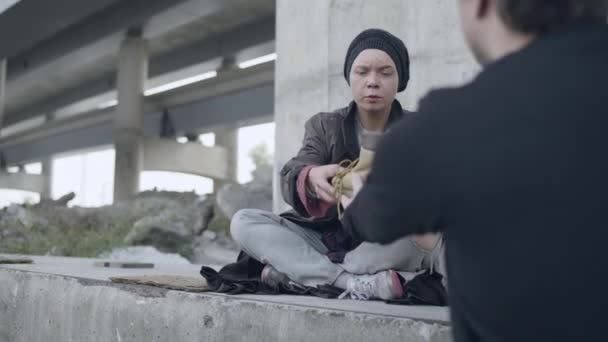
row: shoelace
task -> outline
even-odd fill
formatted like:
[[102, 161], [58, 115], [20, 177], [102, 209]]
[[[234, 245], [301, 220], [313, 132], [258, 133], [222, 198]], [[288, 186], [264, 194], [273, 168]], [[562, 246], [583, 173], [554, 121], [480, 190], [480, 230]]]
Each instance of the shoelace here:
[[[357, 285], [349, 286], [352, 284], [347, 284], [347, 288], [337, 299], [343, 299], [347, 296], [354, 300], [369, 300], [372, 296], [373, 289], [373, 285], [370, 281], [357, 278], [352, 279]], [[354, 290], [355, 288], [361, 286], [362, 288]]]
[[344, 160], [339, 163], [338, 166], [343, 168], [343, 170], [339, 171], [333, 179], [332, 182], [334, 186], [334, 197], [337, 201], [337, 210], [340, 220], [343, 216], [343, 210], [340, 202], [342, 197], [343, 191], [343, 181], [344, 177], [354, 169], [358, 163], [360, 159], [355, 159], [354, 161], [348, 160]]

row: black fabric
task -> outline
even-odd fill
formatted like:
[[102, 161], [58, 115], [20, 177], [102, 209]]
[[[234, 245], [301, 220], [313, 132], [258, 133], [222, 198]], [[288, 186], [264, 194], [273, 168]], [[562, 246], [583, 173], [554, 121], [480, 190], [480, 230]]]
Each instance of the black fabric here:
[[203, 266], [200, 273], [206, 280], [209, 286], [209, 291], [229, 294], [233, 295], [240, 294], [278, 294], [307, 295], [325, 298], [337, 298], [342, 292], [342, 290], [330, 285], [319, 286], [315, 288], [302, 286], [294, 283], [282, 284], [275, 288], [267, 286], [259, 280], [264, 265], [259, 262], [242, 251], [238, 257], [236, 262], [225, 266], [218, 272], [209, 267]]
[[347, 51], [344, 64], [344, 77], [350, 85], [350, 73], [355, 59], [361, 52], [367, 49], [377, 49], [386, 52], [394, 62], [397, 69], [397, 73], [399, 77], [398, 92], [405, 91], [409, 80], [409, 53], [403, 41], [390, 33], [380, 29], [367, 29], [356, 36], [350, 45]]
[[[241, 251], [235, 263], [227, 265], [218, 272], [209, 267], [203, 266], [200, 272], [201, 276], [206, 279], [209, 286], [209, 291], [233, 295], [244, 294], [259, 294], [276, 295], [280, 294], [305, 295], [331, 299], [337, 298], [344, 290], [328, 284], [315, 287], [308, 287], [293, 283], [285, 284], [280, 284], [276, 287], [269, 287], [260, 281], [260, 276], [264, 265], [255, 260], [245, 253]], [[418, 275], [407, 284], [401, 277], [404, 288], [404, 299], [387, 301], [392, 304], [413, 305], [437, 305], [442, 306], [446, 305], [447, 299], [446, 293], [441, 282], [441, 276], [437, 273], [431, 274], [427, 272]]]
[[605, 252], [608, 235], [606, 215], [608, 211], [608, 133], [608, 25], [593, 23], [579, 23], [562, 30], [542, 36], [528, 46], [486, 67], [474, 81], [464, 87], [434, 91], [423, 100], [415, 117], [394, 127], [379, 144], [372, 169], [365, 185], [345, 213], [343, 225], [355, 238], [373, 242], [388, 243], [411, 233], [444, 232], [453, 330], [457, 341], [605, 341], [605, 318], [596, 310], [607, 306], [608, 256]]
[[404, 297], [402, 298], [388, 301], [388, 303], [394, 304], [411, 305], [423, 305], [444, 306], [448, 306], [448, 297], [447, 292], [442, 282], [443, 276], [436, 272], [431, 273], [430, 270], [426, 270], [426, 271], [418, 275], [404, 285]]
[[169, 112], [168, 109], [164, 109], [163, 112], [161, 119], [160, 132], [160, 137], [165, 138], [172, 138], [176, 136], [176, 132], [174, 124]]
[[322, 241], [329, 251], [325, 254], [332, 262], [337, 263], [343, 263], [346, 253], [356, 248], [360, 243], [360, 242], [353, 240], [352, 237], [342, 230], [340, 230], [333, 232], [325, 232], [322, 236]]

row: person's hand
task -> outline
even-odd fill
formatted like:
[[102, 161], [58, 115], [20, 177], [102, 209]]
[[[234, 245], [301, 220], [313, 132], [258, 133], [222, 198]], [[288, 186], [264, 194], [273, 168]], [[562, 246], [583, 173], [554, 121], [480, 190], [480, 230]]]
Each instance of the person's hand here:
[[360, 191], [363, 186], [363, 176], [358, 173], [354, 172], [351, 176], [353, 191], [352, 197], [348, 197], [344, 195], [342, 195], [341, 199], [341, 203], [344, 209], [348, 208], [348, 207], [356, 197], [357, 195]]
[[334, 196], [334, 188], [330, 182], [331, 180], [342, 168], [335, 164], [320, 166], [311, 169], [308, 175], [307, 182], [308, 187], [318, 198], [326, 202], [333, 204], [337, 203], [337, 200]]

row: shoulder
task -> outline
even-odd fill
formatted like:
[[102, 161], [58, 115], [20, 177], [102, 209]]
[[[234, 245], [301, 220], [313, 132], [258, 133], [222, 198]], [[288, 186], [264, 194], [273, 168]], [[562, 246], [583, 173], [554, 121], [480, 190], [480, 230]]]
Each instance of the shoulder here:
[[314, 115], [307, 120], [306, 125], [306, 129], [311, 129], [334, 130], [341, 125], [345, 118], [348, 112], [348, 107], [343, 107], [330, 112], [320, 112]]
[[463, 117], [468, 115], [465, 104], [468, 102], [474, 105], [474, 101], [467, 96], [468, 91], [467, 86], [458, 88], [446, 88], [431, 91], [420, 100], [417, 112], [404, 111], [403, 119], [396, 123], [394, 127], [388, 132], [386, 138], [384, 139], [386, 144], [403, 149], [410, 147], [418, 147], [433, 145], [440, 141], [447, 141], [452, 134], [449, 130], [457, 130], [463, 123], [469, 120]]

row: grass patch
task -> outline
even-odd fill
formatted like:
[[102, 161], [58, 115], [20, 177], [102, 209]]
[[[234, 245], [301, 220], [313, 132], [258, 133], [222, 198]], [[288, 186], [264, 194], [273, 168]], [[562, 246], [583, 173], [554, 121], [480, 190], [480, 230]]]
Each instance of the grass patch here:
[[78, 229], [72, 228], [63, 229], [56, 227], [44, 227], [37, 225], [17, 227], [23, 237], [20, 242], [2, 243], [0, 240], [0, 250], [9, 253], [40, 255], [53, 255], [79, 257], [96, 257], [101, 253], [117, 247], [125, 246], [124, 242], [124, 238], [130, 230], [132, 225], [131, 222], [120, 222], [109, 224], [101, 229], [96, 229], [93, 227], [86, 227]]

